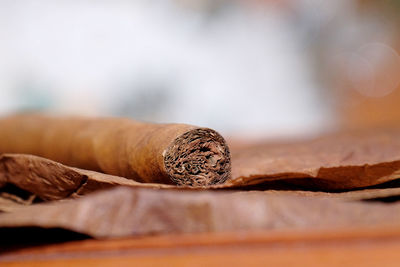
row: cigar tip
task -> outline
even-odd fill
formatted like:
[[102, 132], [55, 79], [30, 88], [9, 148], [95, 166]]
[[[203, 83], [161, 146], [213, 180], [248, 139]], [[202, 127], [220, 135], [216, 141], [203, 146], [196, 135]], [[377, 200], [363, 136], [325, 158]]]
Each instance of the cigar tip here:
[[198, 128], [189, 131], [176, 138], [172, 144], [167, 149], [164, 155], [164, 162], [165, 168], [171, 180], [176, 184], [196, 187], [201, 186], [207, 186], [224, 183], [230, 176], [231, 168], [230, 151], [223, 137], [214, 130], [206, 128]]

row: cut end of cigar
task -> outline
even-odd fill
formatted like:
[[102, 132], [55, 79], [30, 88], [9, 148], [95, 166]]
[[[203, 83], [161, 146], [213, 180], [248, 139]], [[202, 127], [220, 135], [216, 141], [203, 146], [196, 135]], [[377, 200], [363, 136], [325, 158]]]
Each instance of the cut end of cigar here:
[[165, 168], [171, 180], [178, 185], [195, 186], [206, 186], [224, 183], [230, 177], [231, 169], [231, 164], [229, 148], [222, 136], [215, 131], [207, 128], [199, 128], [187, 132], [175, 139], [169, 148], [164, 152], [164, 160]]

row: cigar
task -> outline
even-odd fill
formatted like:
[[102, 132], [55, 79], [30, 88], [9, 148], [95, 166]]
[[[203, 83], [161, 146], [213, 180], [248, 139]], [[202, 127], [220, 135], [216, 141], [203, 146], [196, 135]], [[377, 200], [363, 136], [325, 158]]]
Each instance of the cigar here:
[[0, 119], [0, 153], [19, 153], [30, 154], [47, 158], [71, 166], [132, 179], [139, 182], [152, 183], [174, 184], [186, 186], [207, 186], [224, 183], [230, 176], [231, 164], [229, 149], [223, 137], [214, 130], [183, 124], [163, 124], [145, 123], [123, 118], [54, 117], [35, 114], [24, 114], [11, 116]]

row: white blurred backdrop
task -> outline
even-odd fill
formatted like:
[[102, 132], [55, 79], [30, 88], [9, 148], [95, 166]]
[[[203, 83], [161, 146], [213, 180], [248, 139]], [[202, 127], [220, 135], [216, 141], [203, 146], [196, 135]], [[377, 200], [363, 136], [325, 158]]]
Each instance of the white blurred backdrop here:
[[[149, 0], [58, 1], [44, 0], [31, 1], [1, 0], [0, 5], [0, 114], [29, 110], [41, 110], [69, 114], [125, 116], [147, 121], [188, 123], [215, 128], [224, 134], [254, 137], [304, 135], [315, 133], [335, 125], [334, 96], [327, 88], [327, 83], [321, 81], [321, 73], [316, 58], [322, 35], [328, 25], [332, 26], [344, 21], [356, 28], [360, 24], [354, 13], [354, 1], [343, 0], [337, 1], [265, 1], [167, 0], [163, 1]], [[336, 27], [333, 33], [343, 32]], [[341, 39], [340, 33], [333, 41]]]

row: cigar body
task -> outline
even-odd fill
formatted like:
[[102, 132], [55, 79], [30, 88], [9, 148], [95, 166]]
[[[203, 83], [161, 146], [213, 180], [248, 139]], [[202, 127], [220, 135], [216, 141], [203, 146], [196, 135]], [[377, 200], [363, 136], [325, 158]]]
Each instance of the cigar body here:
[[230, 176], [230, 159], [229, 150], [223, 138], [216, 132], [210, 129], [182, 124], [161, 124], [145, 123], [123, 118], [93, 118], [71, 117], [53, 117], [42, 115], [25, 114], [6, 117], [0, 120], [0, 153], [20, 153], [31, 154], [47, 158], [68, 165], [81, 168], [129, 178], [141, 182], [145, 182], [186, 185], [193, 186], [202, 186], [222, 183]]

